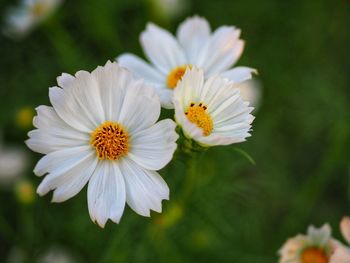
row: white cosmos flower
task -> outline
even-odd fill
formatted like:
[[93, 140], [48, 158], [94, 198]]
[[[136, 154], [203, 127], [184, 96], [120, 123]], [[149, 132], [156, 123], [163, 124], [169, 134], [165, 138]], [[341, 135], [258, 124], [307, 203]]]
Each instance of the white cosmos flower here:
[[331, 230], [330, 225], [326, 224], [318, 229], [312, 226], [309, 227], [306, 235], [300, 234], [292, 238], [288, 239], [279, 252], [280, 260], [279, 258], [279, 263], [350, 263], [350, 252], [349, 248], [345, 246], [331, 236]]
[[103, 67], [99, 67], [92, 72], [80, 71], [74, 76], [63, 74], [58, 78], [58, 87], [50, 88], [49, 95], [53, 107], [40, 106], [36, 109], [38, 114], [32, 122], [37, 129], [29, 132], [29, 138], [26, 142], [31, 149], [45, 155], [36, 165], [34, 173], [39, 176], [46, 175], [37, 190], [40, 195], [44, 195], [54, 189], [52, 202], [62, 202], [74, 196], [88, 183], [88, 206], [91, 219], [103, 227], [108, 219], [118, 223], [123, 213], [125, 202], [137, 213], [144, 216], [150, 216], [150, 210], [161, 212], [161, 200], [169, 198], [169, 190], [167, 185], [160, 175], [155, 171], [161, 169], [171, 160], [176, 147], [176, 141], [178, 137], [175, 131], [176, 124], [170, 119], [163, 120], [156, 123], [160, 114], [160, 103], [157, 95], [152, 88], [140, 81], [135, 81], [130, 72], [114, 63], [109, 62]]
[[203, 146], [226, 145], [245, 141], [245, 138], [249, 137], [250, 128], [254, 117], [250, 114], [253, 108], [248, 106], [250, 104], [242, 100], [239, 89], [235, 88], [235, 84], [217, 75], [211, 77], [204, 82], [204, 74], [202, 69], [193, 67], [187, 69], [185, 74], [175, 90], [173, 101], [175, 108], [175, 118], [177, 122], [182, 128], [185, 135], [190, 138], [196, 141]]
[[57, 7], [61, 4], [63, 0], [22, 0], [21, 4], [17, 7], [13, 7], [9, 9], [6, 18], [5, 24], [4, 33], [12, 37], [23, 37], [55, 11]]
[[261, 82], [254, 78], [242, 82], [237, 85], [237, 89], [239, 87], [242, 98], [246, 101], [249, 101], [252, 106], [254, 107], [255, 111], [259, 108], [262, 102], [262, 87]]
[[173, 108], [172, 101], [172, 93], [177, 84], [178, 80], [182, 78], [187, 66], [195, 66], [203, 68], [206, 78], [219, 73], [224, 77], [236, 82], [240, 82], [249, 79], [255, 70], [247, 67], [237, 67], [230, 69], [236, 62], [242, 54], [244, 46], [244, 41], [239, 38], [241, 31], [233, 26], [221, 26], [212, 33], [207, 20], [198, 16], [194, 16], [185, 20], [178, 28], [176, 38], [167, 31], [152, 23], [148, 24], [145, 31], [141, 32], [140, 41], [146, 56], [151, 63], [151, 65], [136, 56], [132, 54], [123, 54], [117, 58], [119, 63], [133, 72], [137, 77], [142, 78], [151, 83], [155, 86], [160, 97], [162, 106], [166, 108]]

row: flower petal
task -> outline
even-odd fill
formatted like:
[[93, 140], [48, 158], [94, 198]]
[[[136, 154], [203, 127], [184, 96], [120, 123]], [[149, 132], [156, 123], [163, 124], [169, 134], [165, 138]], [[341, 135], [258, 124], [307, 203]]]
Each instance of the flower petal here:
[[242, 53], [244, 46], [244, 42], [239, 39], [240, 34], [240, 30], [234, 27], [222, 26], [215, 31], [212, 35], [210, 40], [202, 50], [199, 56], [199, 61], [198, 59], [197, 65], [205, 70], [207, 76], [209, 77], [214, 74], [219, 73], [231, 67], [238, 59]]
[[72, 82], [74, 81], [75, 77], [71, 75], [66, 73], [62, 73], [61, 76], [57, 77], [57, 80], [58, 86], [64, 89], [66, 89], [70, 87]]
[[69, 199], [74, 196], [81, 191], [81, 190], [86, 184], [91, 177], [95, 170], [97, 165], [97, 160], [98, 160], [94, 154], [91, 155], [79, 165], [75, 167], [70, 171], [66, 175], [64, 180], [60, 181], [60, 183], [54, 191], [53, 195], [52, 202], [63, 202]]
[[58, 171], [63, 172], [67, 171], [75, 166], [77, 162], [78, 162], [86, 158], [86, 156], [92, 155], [93, 151], [90, 146], [86, 145], [87, 146], [82, 146], [76, 147], [66, 148], [47, 154], [39, 160], [34, 169], [34, 173], [38, 176], [42, 176], [47, 173], [51, 173], [53, 172], [58, 173]]
[[236, 83], [238, 83], [251, 79], [253, 74], [257, 74], [257, 70], [252, 68], [239, 66], [241, 67], [235, 67], [222, 73], [221, 72], [221, 77], [226, 78]]
[[132, 54], [126, 53], [121, 55], [116, 59], [121, 66], [126, 68], [132, 72], [137, 78], [141, 78], [149, 82], [153, 83], [157, 83], [163, 85], [165, 84], [165, 76], [163, 75], [158, 71], [150, 65], [140, 58]]
[[330, 241], [331, 235], [331, 228], [329, 224], [325, 224], [320, 228], [316, 228], [313, 226], [309, 226], [308, 229], [307, 234], [314, 244], [320, 246], [324, 246]]
[[65, 184], [67, 180], [73, 180], [73, 177], [79, 175], [81, 170], [82, 170], [89, 166], [92, 160], [92, 156], [94, 156], [94, 152], [87, 147], [78, 147], [76, 148], [63, 150], [51, 153], [43, 157], [38, 163], [35, 169], [35, 171], [38, 175], [42, 175], [48, 173], [40, 184], [37, 190], [37, 194], [43, 195], [47, 194], [51, 190], [55, 189], [61, 185]]
[[158, 120], [160, 113], [160, 103], [159, 98], [156, 93], [154, 89], [146, 84], [141, 80], [135, 82], [127, 88], [119, 119], [118, 121], [125, 127], [129, 133], [135, 133], [141, 130], [148, 128], [154, 124]]
[[211, 32], [209, 24], [207, 20], [201, 17], [197, 16], [192, 17], [187, 19], [179, 25], [177, 32], [177, 37], [180, 43], [185, 51], [188, 61], [188, 63], [196, 65], [198, 61], [198, 57], [207, 42], [210, 38], [210, 32]]
[[85, 114], [81, 107], [75, 98], [71, 94], [67, 94], [63, 89], [56, 87], [52, 87], [49, 91], [49, 95], [51, 103], [59, 117], [63, 120], [69, 125], [80, 131], [90, 133], [95, 127], [94, 125]]
[[105, 114], [104, 119], [111, 121], [118, 121], [126, 92], [128, 85], [133, 81], [132, 74], [124, 68], [119, 67], [116, 63], [111, 63], [109, 60], [104, 67], [98, 67], [91, 73], [97, 82], [100, 89], [103, 110]]
[[146, 55], [149, 60], [164, 74], [168, 75], [170, 70], [174, 68], [185, 64], [186, 60], [184, 52], [182, 48], [174, 37], [167, 31], [163, 29], [152, 23], [149, 23], [146, 28], [146, 30], [141, 33], [140, 40], [141, 44]]
[[163, 179], [157, 172], [153, 171], [146, 170], [142, 168], [132, 160], [128, 158], [123, 158], [120, 162], [120, 168], [124, 177], [126, 186], [126, 199], [129, 206], [137, 213], [143, 216], [150, 216], [150, 209], [160, 213], [162, 210], [161, 201], [164, 199], [169, 200], [169, 189], [166, 183]]
[[34, 117], [33, 122], [34, 126], [38, 128], [37, 130], [34, 130], [28, 133], [30, 138], [26, 141], [27, 146], [34, 151], [45, 154], [62, 149], [68, 147], [72, 147], [76, 146], [87, 145], [90, 137], [89, 134], [81, 132], [77, 130], [70, 126], [66, 123], [60, 118], [52, 107], [44, 106], [40, 106], [36, 109], [38, 114], [38, 115]]
[[158, 170], [163, 168], [172, 158], [175, 150], [177, 146], [176, 141], [179, 137], [175, 131], [176, 125], [171, 119], [167, 119], [159, 122], [147, 129], [139, 132], [132, 137], [130, 151], [128, 155], [131, 159], [141, 166], [146, 169], [153, 170]]
[[88, 206], [91, 219], [103, 228], [108, 219], [111, 219], [114, 223], [119, 223], [119, 222], [124, 210], [126, 197], [124, 180], [121, 172], [117, 164], [109, 161], [100, 161], [96, 169], [89, 182], [88, 189]]
[[346, 217], [348, 216], [344, 217], [343, 217], [340, 224], [340, 229], [342, 234], [344, 238], [347, 242], [349, 245], [350, 243], [350, 217]]

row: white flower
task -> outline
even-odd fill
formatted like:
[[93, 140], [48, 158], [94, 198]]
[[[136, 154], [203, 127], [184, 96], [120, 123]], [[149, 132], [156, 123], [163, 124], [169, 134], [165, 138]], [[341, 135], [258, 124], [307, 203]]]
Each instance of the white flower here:
[[25, 170], [28, 166], [29, 159], [27, 154], [24, 149], [18, 146], [2, 145], [3, 144], [0, 140], [0, 184], [3, 188], [13, 184], [18, 181], [24, 176]]
[[161, 213], [161, 200], [169, 198], [169, 190], [167, 185], [160, 175], [154, 171], [161, 169], [171, 160], [176, 147], [176, 141], [178, 137], [175, 131], [175, 123], [169, 119], [163, 120], [156, 123], [160, 114], [160, 104], [159, 99], [154, 90], [142, 81], [136, 81], [132, 78], [131, 73], [114, 63], [107, 62], [104, 67], [99, 67], [91, 73], [84, 71], [77, 72], [75, 77], [63, 73], [58, 79], [58, 87], [50, 88], [49, 95], [53, 107], [41, 106], [37, 108], [38, 116], [34, 117], [33, 124], [37, 129], [28, 133], [30, 138], [25, 142], [32, 150], [46, 155], [38, 163], [33, 172], [39, 176], [46, 175], [36, 191], [42, 196], [54, 189], [52, 202], [62, 202], [76, 195], [88, 181], [88, 206], [91, 219], [103, 227], [108, 219], [118, 223], [123, 213], [125, 202], [137, 213], [144, 216], [150, 216], [150, 209]]
[[250, 102], [250, 105], [252, 105], [256, 111], [260, 106], [262, 101], [262, 86], [260, 82], [256, 79], [254, 78], [255, 79], [250, 79], [242, 82], [237, 85], [237, 88], [239, 88], [243, 100]]
[[235, 88], [235, 84], [218, 76], [212, 76], [205, 83], [203, 70], [194, 67], [188, 68], [184, 76], [174, 92], [173, 102], [175, 107], [175, 118], [177, 122], [182, 128], [186, 136], [196, 141], [203, 146], [224, 145], [241, 142], [251, 135], [249, 133], [254, 117], [250, 114], [253, 108], [248, 106], [249, 103], [243, 101], [240, 95], [239, 89]]
[[308, 227], [307, 235], [302, 235], [300, 234], [288, 240], [279, 251], [280, 258], [279, 263], [350, 263], [350, 256], [349, 249], [342, 244], [331, 236], [331, 230], [330, 225], [326, 224], [318, 229], [312, 226]]
[[22, 0], [21, 6], [10, 8], [6, 16], [5, 24], [4, 33], [12, 37], [22, 37], [29, 33], [31, 30], [53, 13], [56, 9], [62, 2], [62, 0]]
[[150, 22], [147, 26], [146, 30], [141, 33], [140, 40], [141, 44], [146, 56], [152, 64], [150, 65], [134, 55], [126, 53], [120, 56], [117, 59], [121, 66], [126, 67], [134, 73], [136, 77], [142, 78], [151, 83], [155, 86], [160, 97], [162, 106], [166, 108], [173, 108], [172, 101], [172, 96], [173, 90], [176, 86], [178, 81], [182, 78], [187, 66], [195, 66], [203, 69], [205, 73], [205, 78], [221, 73], [223, 77], [227, 78], [236, 82], [241, 82], [250, 78], [252, 74], [256, 70], [245, 67], [238, 67], [230, 69], [236, 62], [239, 58], [243, 51], [244, 45], [244, 41], [239, 38], [241, 31], [233, 26], [224, 26], [220, 27], [212, 33], [207, 20], [198, 16], [194, 16], [184, 21], [178, 28], [176, 38], [167, 31]]

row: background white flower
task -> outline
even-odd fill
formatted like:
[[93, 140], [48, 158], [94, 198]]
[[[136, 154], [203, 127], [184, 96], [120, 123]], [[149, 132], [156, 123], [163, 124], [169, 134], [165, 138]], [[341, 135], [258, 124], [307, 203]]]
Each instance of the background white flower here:
[[261, 106], [262, 100], [262, 96], [263, 88], [261, 82], [255, 78], [254, 78], [247, 80], [240, 83], [236, 87], [240, 89], [240, 93], [244, 101], [248, 101], [249, 102], [251, 106], [253, 106], [255, 111]]
[[34, 170], [35, 174], [39, 176], [46, 175], [37, 190], [38, 194], [43, 195], [54, 189], [52, 202], [62, 202], [76, 195], [88, 181], [88, 205], [91, 219], [103, 227], [108, 219], [118, 223], [123, 213], [125, 202], [137, 213], [144, 216], [150, 216], [150, 209], [161, 213], [161, 200], [169, 198], [169, 190], [167, 185], [160, 175], [154, 171], [161, 169], [171, 160], [176, 147], [176, 141], [178, 137], [175, 131], [175, 123], [168, 119], [155, 123], [159, 119], [160, 109], [159, 99], [154, 90], [142, 81], [136, 81], [132, 78], [131, 73], [114, 63], [107, 62], [104, 67], [99, 67], [91, 73], [79, 70], [74, 77], [68, 74], [63, 74], [58, 79], [59, 87], [50, 88], [49, 96], [53, 107], [41, 106], [37, 108], [38, 115], [34, 119], [33, 123], [37, 129], [29, 133], [29, 138], [26, 143], [32, 150], [46, 155], [37, 164]]
[[146, 56], [151, 63], [150, 65], [133, 54], [123, 54], [117, 58], [119, 63], [133, 72], [137, 77], [142, 78], [153, 84], [156, 88], [161, 100], [162, 106], [166, 108], [173, 108], [172, 101], [172, 93], [178, 82], [182, 77], [185, 72], [187, 66], [196, 66], [204, 69], [205, 79], [217, 73], [221, 73], [223, 77], [227, 78], [236, 82], [241, 82], [250, 78], [255, 70], [247, 67], [238, 67], [230, 69], [237, 61], [243, 52], [244, 45], [244, 41], [239, 38], [241, 31], [233, 26], [221, 26], [212, 33], [208, 22], [203, 18], [195, 16], [185, 20], [178, 28], [176, 38], [167, 31], [152, 23], [148, 24], [145, 31], [141, 32], [140, 41]]
[[5, 26], [3, 30], [6, 35], [13, 37], [23, 37], [31, 31], [35, 27], [53, 13], [56, 9], [64, 0], [23, 0], [19, 6], [10, 8], [6, 15]]
[[205, 146], [220, 145], [226, 145], [243, 141], [250, 136], [251, 123], [255, 118], [250, 114], [253, 108], [248, 106], [250, 104], [242, 100], [239, 89], [234, 87], [236, 84], [220, 77], [219, 75], [211, 77], [204, 82], [204, 74], [202, 70], [192, 66], [192, 69], [188, 68], [184, 76], [174, 92], [175, 119], [182, 128], [186, 136]]
[[[349, 248], [345, 246], [336, 239], [332, 238], [331, 234], [331, 230], [330, 225], [326, 224], [318, 229], [312, 226], [308, 227], [307, 235], [302, 235], [300, 234], [292, 238], [288, 239], [279, 252], [280, 258], [279, 263], [284, 263], [346, 263], [350, 262], [350, 252]], [[349, 231], [350, 227], [346, 230]]]
[[4, 145], [1, 136], [0, 132], [0, 187], [5, 188], [12, 185], [16, 182], [20, 180], [25, 175], [25, 171], [28, 167], [29, 157], [24, 148], [18, 146], [12, 145]]

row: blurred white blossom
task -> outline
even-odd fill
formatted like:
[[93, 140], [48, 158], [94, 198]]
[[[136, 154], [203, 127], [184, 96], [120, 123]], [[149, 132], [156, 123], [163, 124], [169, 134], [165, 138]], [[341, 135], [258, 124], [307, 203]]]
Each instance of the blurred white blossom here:
[[14, 38], [18, 38], [23, 37], [26, 35], [34, 28], [43, 21], [55, 11], [58, 6], [62, 3], [62, 0], [22, 0], [19, 6], [9, 8], [6, 14], [5, 21], [5, 26], [3, 32], [7, 35]]
[[261, 105], [262, 101], [262, 86], [260, 82], [256, 79], [250, 79], [240, 83], [236, 86], [240, 89], [241, 96], [242, 96], [244, 101], [249, 101], [251, 106], [253, 106], [255, 110]]
[[73, 256], [66, 250], [60, 247], [52, 246], [54, 247], [49, 248], [44, 254], [40, 256], [37, 262], [40, 263], [72, 263], [76, 262]]
[[24, 172], [28, 165], [29, 158], [26, 152], [22, 147], [16, 146], [4, 145], [0, 141], [0, 186], [5, 187], [11, 185], [20, 179], [24, 176]]

